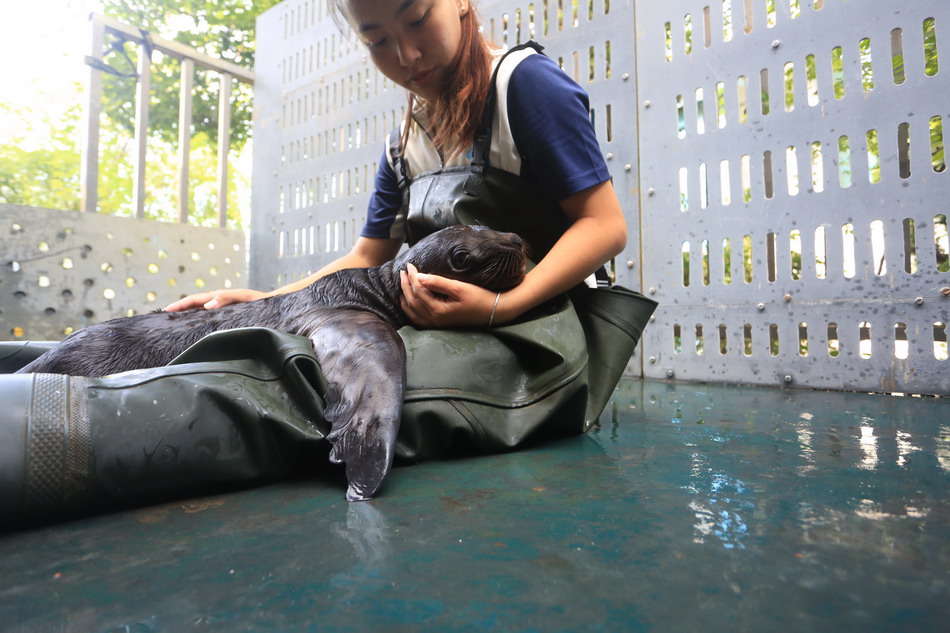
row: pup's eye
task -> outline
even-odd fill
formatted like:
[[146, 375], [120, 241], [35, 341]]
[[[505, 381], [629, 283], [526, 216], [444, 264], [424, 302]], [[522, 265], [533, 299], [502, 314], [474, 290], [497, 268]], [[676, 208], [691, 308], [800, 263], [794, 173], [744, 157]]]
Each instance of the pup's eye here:
[[452, 252], [450, 256], [450, 262], [453, 268], [458, 269], [463, 269], [469, 264], [469, 251], [458, 249]]

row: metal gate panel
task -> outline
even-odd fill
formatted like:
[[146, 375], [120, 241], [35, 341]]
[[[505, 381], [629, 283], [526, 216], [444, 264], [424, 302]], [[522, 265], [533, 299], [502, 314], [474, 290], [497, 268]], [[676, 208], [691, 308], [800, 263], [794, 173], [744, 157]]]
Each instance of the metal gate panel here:
[[938, 0], [895, 4], [889, 1], [801, 0], [727, 0], [721, 2], [679, 1], [638, 3], [636, 7], [643, 232], [643, 284], [661, 305], [642, 343], [648, 377], [926, 393], [950, 393], [945, 330], [950, 308], [950, 282], [946, 262], [946, 220], [950, 187], [938, 135], [950, 112], [950, 88], [945, 67], [934, 73], [934, 60], [943, 64], [950, 5]]

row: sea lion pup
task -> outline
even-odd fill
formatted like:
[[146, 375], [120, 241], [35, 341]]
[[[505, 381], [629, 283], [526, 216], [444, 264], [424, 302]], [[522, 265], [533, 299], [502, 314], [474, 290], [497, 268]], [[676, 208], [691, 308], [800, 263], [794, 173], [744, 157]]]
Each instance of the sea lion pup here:
[[330, 457], [336, 463], [345, 462], [349, 487], [346, 498], [355, 500], [371, 498], [390, 469], [406, 382], [406, 351], [395, 329], [410, 324], [400, 305], [401, 289], [399, 274], [410, 262], [420, 271], [472, 283], [500, 293], [522, 282], [525, 272], [525, 245], [519, 236], [476, 226], [456, 225], [427, 236], [389, 262], [377, 267], [336, 271], [299, 291], [211, 310], [198, 309], [181, 312], [158, 312], [109, 320], [77, 331], [16, 373], [47, 373], [77, 376], [99, 376], [166, 365], [201, 338], [215, 331], [244, 327], [265, 327], [310, 338], [328, 386], [325, 415], [332, 428], [327, 438], [333, 446]]

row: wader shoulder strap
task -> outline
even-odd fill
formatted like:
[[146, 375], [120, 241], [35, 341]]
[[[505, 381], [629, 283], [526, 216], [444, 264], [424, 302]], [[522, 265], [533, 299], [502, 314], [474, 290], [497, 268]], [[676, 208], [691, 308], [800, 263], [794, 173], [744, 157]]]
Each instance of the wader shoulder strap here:
[[480, 175], [489, 164], [489, 157], [492, 134], [492, 124], [497, 105], [497, 93], [496, 86], [498, 72], [505, 60], [513, 53], [530, 48], [541, 54], [544, 48], [535, 41], [529, 41], [512, 48], [505, 53], [499, 61], [492, 74], [489, 90], [489, 97], [473, 142], [472, 172]]
[[[472, 195], [477, 195], [477, 189], [480, 184], [481, 175], [489, 164], [489, 157], [492, 133], [492, 123], [497, 104], [496, 84], [498, 72], [505, 59], [513, 53], [530, 48], [541, 54], [544, 47], [534, 41], [529, 41], [512, 48], [505, 53], [499, 61], [492, 74], [489, 89], [489, 97], [473, 141], [471, 166], [473, 174], [478, 175], [466, 182], [465, 191]], [[409, 183], [405, 159], [401, 151], [401, 134], [398, 126], [390, 132], [388, 143], [388, 149], [399, 188], [405, 190]]]

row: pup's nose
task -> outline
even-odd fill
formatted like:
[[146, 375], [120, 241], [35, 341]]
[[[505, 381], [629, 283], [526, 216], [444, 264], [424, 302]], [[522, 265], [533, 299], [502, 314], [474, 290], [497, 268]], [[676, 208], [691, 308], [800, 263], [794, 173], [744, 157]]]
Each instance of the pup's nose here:
[[518, 235], [514, 233], [509, 233], [508, 238], [511, 245], [516, 248], [521, 248], [524, 244], [522, 238]]

